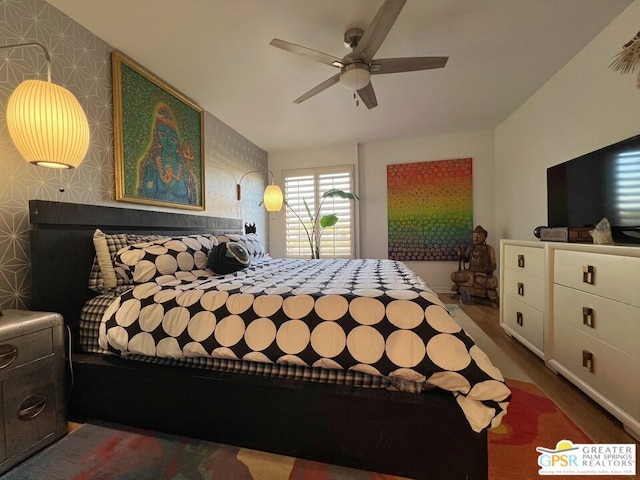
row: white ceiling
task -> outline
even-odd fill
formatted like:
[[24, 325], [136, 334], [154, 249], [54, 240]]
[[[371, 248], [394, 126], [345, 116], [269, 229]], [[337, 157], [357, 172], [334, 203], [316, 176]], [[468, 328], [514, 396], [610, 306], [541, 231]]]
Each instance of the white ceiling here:
[[[366, 29], [383, 0], [47, 0], [115, 48], [121, 50], [266, 151], [273, 151], [350, 142], [356, 143], [494, 129], [630, 4], [631, 0], [409, 0], [374, 58], [421, 56], [450, 56], [445, 69], [372, 76], [379, 106], [369, 111], [362, 102], [357, 108], [351, 93], [338, 84], [299, 105], [291, 101], [337, 72], [335, 68], [268, 46], [274, 37], [342, 58], [348, 51], [342, 41], [344, 31], [354, 26]], [[608, 68], [611, 58], [602, 58], [602, 68]]]

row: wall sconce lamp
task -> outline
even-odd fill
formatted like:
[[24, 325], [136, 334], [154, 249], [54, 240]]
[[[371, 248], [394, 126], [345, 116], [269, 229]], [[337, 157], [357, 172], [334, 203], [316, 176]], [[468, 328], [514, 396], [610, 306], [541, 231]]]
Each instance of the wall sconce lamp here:
[[51, 82], [51, 62], [49, 53], [43, 45], [33, 42], [28, 43], [0, 46], [0, 50], [36, 46], [43, 50], [46, 58], [48, 71], [48, 80], [26, 80], [19, 84], [9, 98], [6, 115], [9, 133], [15, 146], [26, 161], [39, 166], [54, 168], [74, 168], [79, 166], [86, 154], [89, 144], [89, 125], [84, 111], [75, 96], [68, 90]]
[[283, 194], [279, 186], [275, 185], [273, 173], [269, 170], [264, 170], [260, 171], [249, 171], [242, 176], [236, 186], [237, 194], [237, 200], [241, 201], [241, 183], [245, 176], [252, 173], [263, 173], [268, 172], [271, 176], [271, 184], [266, 187], [263, 196], [263, 200], [266, 210], [270, 212], [280, 211], [283, 204]]

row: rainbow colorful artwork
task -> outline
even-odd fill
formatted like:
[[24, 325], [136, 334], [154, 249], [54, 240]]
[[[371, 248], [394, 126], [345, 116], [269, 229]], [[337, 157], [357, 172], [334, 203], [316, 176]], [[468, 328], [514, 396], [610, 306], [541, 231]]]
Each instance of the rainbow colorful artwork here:
[[458, 259], [457, 250], [458, 246], [471, 243], [473, 226], [472, 158], [387, 165], [388, 235], [388, 255], [390, 259], [405, 261], [449, 261]]

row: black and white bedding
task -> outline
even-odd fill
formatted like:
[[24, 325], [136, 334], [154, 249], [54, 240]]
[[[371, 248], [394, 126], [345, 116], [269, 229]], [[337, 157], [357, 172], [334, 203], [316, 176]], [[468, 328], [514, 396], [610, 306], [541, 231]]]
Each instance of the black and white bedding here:
[[402, 263], [389, 260], [291, 260], [255, 256], [249, 267], [227, 275], [217, 275], [207, 268], [202, 255], [210, 245], [210, 238], [196, 240], [156, 240], [123, 248], [113, 259], [119, 274], [129, 279], [123, 286], [98, 300], [104, 306], [93, 310], [101, 313], [98, 342], [101, 349], [128, 358], [147, 358], [157, 362], [183, 361], [189, 364], [208, 363], [267, 371], [280, 368], [303, 372], [349, 373], [351, 377], [380, 379], [379, 385], [410, 391], [438, 387], [452, 392], [474, 431], [497, 426], [505, 412], [511, 395], [499, 371], [449, 314], [435, 293], [416, 275]]

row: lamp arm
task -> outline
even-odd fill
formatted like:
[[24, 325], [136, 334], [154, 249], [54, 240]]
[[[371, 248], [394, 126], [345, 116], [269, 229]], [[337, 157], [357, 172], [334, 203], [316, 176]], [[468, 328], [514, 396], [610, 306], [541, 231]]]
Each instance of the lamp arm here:
[[247, 172], [241, 177], [236, 186], [237, 196], [237, 200], [240, 201], [241, 199], [241, 183], [244, 178], [248, 175], [252, 173], [269, 173], [271, 176], [271, 183], [273, 186], [274, 182], [274, 176], [272, 171], [268, 170], [257, 170], [255, 171], [251, 171]]
[[29, 43], [13, 44], [0, 46], [0, 50], [12, 48], [17, 48], [35, 46], [39, 47], [43, 50], [47, 63], [47, 79], [50, 84], [51, 82], [51, 60], [50, 55], [47, 49], [41, 44], [37, 42], [27, 42]]

